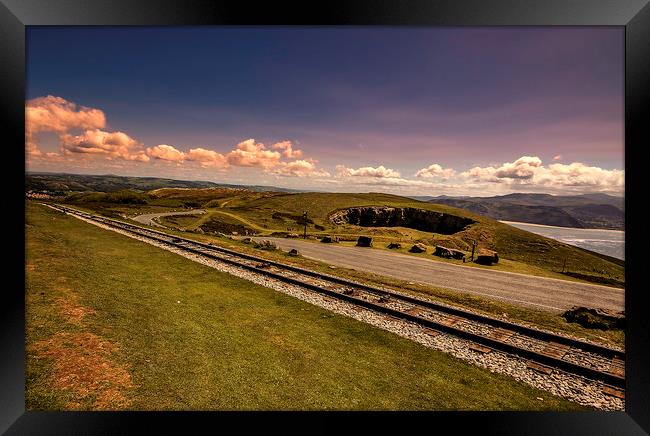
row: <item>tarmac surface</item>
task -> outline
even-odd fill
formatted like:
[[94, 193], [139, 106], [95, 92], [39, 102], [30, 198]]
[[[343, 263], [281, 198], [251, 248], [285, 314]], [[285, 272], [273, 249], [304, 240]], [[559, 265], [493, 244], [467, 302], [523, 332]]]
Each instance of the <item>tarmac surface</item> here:
[[206, 211], [199, 209], [195, 209], [196, 210], [174, 212], [158, 213], [147, 214], [139, 215], [131, 219], [142, 224], [165, 228], [165, 227], [154, 220], [157, 218], [166, 216], [187, 215], [193, 215], [202, 214]]
[[309, 242], [294, 239], [263, 237], [256, 237], [255, 240], [270, 240], [284, 250], [297, 249], [302, 256], [328, 263], [332, 265], [370, 272], [405, 280], [427, 284], [446, 289], [459, 291], [509, 302], [515, 304], [553, 311], [563, 311], [575, 306], [583, 306], [620, 311], [624, 310], [624, 289], [585, 283], [499, 271], [446, 263], [388, 251], [369, 248], [341, 246], [337, 244], [329, 244]]
[[[302, 256], [334, 265], [420, 283], [495, 299], [519, 305], [557, 312], [567, 310], [574, 306], [582, 306], [620, 311], [624, 310], [624, 289], [592, 284], [506, 272], [452, 264], [383, 250], [310, 242], [294, 239], [266, 237], [256, 237], [255, 240], [270, 240], [283, 250], [297, 249]], [[146, 214], [132, 218], [138, 223], [162, 227], [155, 219], [164, 216], [201, 214], [206, 211], [198, 209], [187, 211]]]

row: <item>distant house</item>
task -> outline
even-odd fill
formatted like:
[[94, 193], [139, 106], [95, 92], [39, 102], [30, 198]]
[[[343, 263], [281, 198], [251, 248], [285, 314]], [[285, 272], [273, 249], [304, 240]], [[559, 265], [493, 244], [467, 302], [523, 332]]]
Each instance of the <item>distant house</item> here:
[[47, 199], [54, 198], [50, 195], [45, 193], [30, 191], [29, 190], [26, 194], [27, 199], [28, 198], [41, 199]]

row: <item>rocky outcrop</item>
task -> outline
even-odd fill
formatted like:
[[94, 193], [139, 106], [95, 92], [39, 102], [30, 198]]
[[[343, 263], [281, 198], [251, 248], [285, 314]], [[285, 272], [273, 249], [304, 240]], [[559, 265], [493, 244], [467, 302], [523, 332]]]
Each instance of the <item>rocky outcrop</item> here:
[[461, 260], [465, 257], [465, 253], [459, 250], [454, 249], [438, 245], [437, 245], [433, 254], [440, 257], [447, 258], [452, 258]]
[[591, 308], [578, 306], [574, 306], [569, 310], [563, 313], [563, 317], [569, 322], [575, 322], [587, 328], [594, 328], [604, 330], [608, 330], [617, 328], [621, 329], [625, 328], [625, 312], [615, 312], [610, 310], [598, 308]]
[[483, 248], [480, 248], [477, 253], [477, 256], [474, 262], [485, 265], [491, 265], [494, 263], [498, 263], [499, 260], [498, 253], [494, 251]]
[[359, 236], [356, 246], [363, 247], [371, 247], [373, 238], [372, 237], [364, 236]]
[[364, 227], [395, 227], [400, 226], [428, 232], [433, 232], [447, 235], [459, 232], [475, 222], [471, 219], [435, 211], [408, 207], [404, 208], [373, 206], [365, 206], [363, 207], [353, 207], [333, 212], [328, 219], [333, 223], [338, 225], [351, 224]]
[[260, 242], [253, 240], [253, 244], [254, 248], [265, 250], [276, 250], [277, 248], [276, 244], [268, 240], [264, 240]]
[[389, 249], [397, 249], [401, 248], [401, 244], [397, 242], [392, 242], [386, 247]]
[[322, 243], [338, 243], [339, 241], [337, 237], [335, 236], [323, 236], [321, 240]]
[[426, 252], [427, 246], [421, 243], [416, 243], [418, 244], [414, 244], [409, 250], [409, 252], [418, 253]]

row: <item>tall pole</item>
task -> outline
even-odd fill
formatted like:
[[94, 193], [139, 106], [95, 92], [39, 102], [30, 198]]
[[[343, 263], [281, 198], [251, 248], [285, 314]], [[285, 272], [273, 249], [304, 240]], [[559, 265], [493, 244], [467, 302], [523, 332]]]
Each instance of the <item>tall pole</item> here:
[[472, 249], [471, 258], [471, 262], [473, 262], [474, 258], [475, 249], [476, 245], [476, 241], [474, 240], [472, 240]]
[[303, 239], [306, 239], [307, 231], [307, 211], [304, 211], [303, 215], [304, 223], [304, 230]]

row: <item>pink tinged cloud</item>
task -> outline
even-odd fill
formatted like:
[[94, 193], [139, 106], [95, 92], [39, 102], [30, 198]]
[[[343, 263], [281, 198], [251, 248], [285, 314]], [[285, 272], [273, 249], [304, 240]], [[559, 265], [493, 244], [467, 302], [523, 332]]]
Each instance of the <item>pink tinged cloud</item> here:
[[[195, 162], [202, 166], [223, 169], [231, 166], [258, 167], [267, 172], [277, 167], [276, 174], [301, 177], [312, 176], [329, 176], [329, 172], [316, 168], [314, 159], [307, 159], [284, 162], [280, 159], [300, 159], [303, 155], [302, 150], [294, 149], [292, 142], [287, 140], [276, 143], [269, 149], [263, 144], [251, 139], [240, 142], [235, 148], [224, 155], [215, 151], [202, 148], [194, 148], [184, 152], [170, 145], [162, 144], [144, 149], [143, 145], [123, 132], [105, 132], [106, 118], [102, 110], [81, 106], [60, 97], [49, 95], [30, 100], [26, 104], [25, 148], [28, 159], [59, 161], [65, 157], [80, 156], [101, 156], [108, 160], [120, 159], [130, 161], [148, 162], [152, 159], [161, 161], [174, 162], [178, 165], [188, 162]], [[39, 148], [36, 134], [39, 132], [55, 132], [59, 137], [62, 154], [52, 153], [43, 154]], [[83, 131], [77, 134], [72, 131]]]
[[174, 162], [182, 162], [185, 158], [185, 153], [179, 150], [172, 146], [164, 144], [160, 144], [146, 149], [146, 153], [149, 157], [160, 160]]
[[73, 129], [95, 129], [104, 128], [106, 124], [106, 119], [103, 111], [96, 109], [83, 106], [79, 106], [60, 97], [49, 95], [49, 96], [37, 98], [30, 100], [26, 103], [26, 129], [33, 133], [41, 131], [49, 131], [63, 133]]
[[278, 149], [282, 150], [282, 156], [286, 158], [302, 158], [303, 154], [302, 150], [297, 150], [299, 149], [294, 150], [291, 141], [286, 140], [273, 144], [272, 148], [277, 150]]
[[103, 111], [83, 106], [79, 106], [60, 97], [49, 95], [27, 101], [25, 109], [25, 144], [27, 154], [33, 156], [41, 156], [42, 154], [38, 147], [38, 142], [34, 134], [41, 132], [55, 132], [61, 135], [75, 129], [95, 129], [104, 128], [106, 124], [106, 119]]
[[383, 166], [383, 165], [376, 167], [361, 167], [356, 169], [352, 168], [348, 168], [343, 165], [337, 165], [336, 170], [338, 175], [344, 177], [362, 177], [385, 178], [400, 178], [401, 176], [400, 172]]
[[221, 154], [214, 151], [201, 148], [197, 148], [191, 149], [187, 152], [181, 151], [170, 145], [162, 144], [156, 146], [147, 148], [146, 153], [149, 157], [159, 160], [173, 162], [180, 164], [186, 161], [193, 162], [197, 162], [204, 167], [211, 167], [224, 168], [228, 166], [225, 157]]
[[104, 155], [109, 159], [117, 158], [132, 161], [137, 161], [146, 162], [150, 159], [141, 148], [143, 145], [123, 132], [108, 132], [98, 129], [93, 130], [87, 130], [80, 135], [62, 134], [60, 137], [61, 145], [64, 151], [68, 153], [78, 153], [100, 155]]
[[433, 164], [425, 168], [419, 170], [415, 173], [415, 177], [428, 179], [439, 178], [443, 180], [447, 180], [452, 177], [456, 174], [456, 170], [449, 168], [444, 168], [438, 164]]
[[190, 161], [199, 162], [202, 166], [207, 167], [226, 168], [228, 165], [227, 161], [224, 155], [214, 151], [201, 148], [195, 148], [189, 150], [186, 154], [186, 159]]
[[264, 144], [256, 142], [254, 139], [249, 139], [238, 143], [235, 149], [226, 154], [227, 163], [235, 166], [252, 167], [271, 168], [277, 165], [281, 158], [281, 154], [277, 151], [267, 150]]
[[317, 168], [314, 160], [296, 160], [291, 162], [281, 162], [279, 168], [273, 172], [276, 174], [283, 176], [306, 177], [329, 177], [331, 173]]

